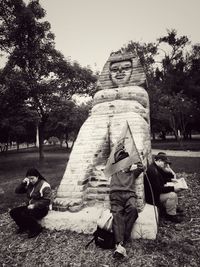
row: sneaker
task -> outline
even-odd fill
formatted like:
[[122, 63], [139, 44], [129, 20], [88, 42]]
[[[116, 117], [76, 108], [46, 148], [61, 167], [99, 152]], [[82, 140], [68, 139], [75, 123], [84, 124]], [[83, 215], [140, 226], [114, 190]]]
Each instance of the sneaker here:
[[183, 221], [179, 216], [175, 215], [171, 215], [167, 214], [165, 218], [170, 221], [176, 223], [181, 223]]
[[25, 232], [27, 230], [25, 229], [20, 227], [20, 229], [19, 227], [16, 231], [16, 234], [21, 234]]
[[116, 251], [115, 249], [113, 257], [116, 258], [120, 259], [121, 258], [127, 257], [126, 249], [120, 244], [119, 243], [116, 247]]
[[32, 238], [38, 236], [42, 231], [42, 227], [37, 230], [35, 231], [30, 231], [28, 235], [28, 238]]
[[165, 217], [166, 216], [166, 212], [165, 208], [162, 207], [159, 209], [159, 213], [160, 217]]
[[180, 214], [184, 213], [184, 211], [181, 207], [177, 207], [176, 212], [178, 213], [182, 213]]
[[133, 242], [132, 241], [131, 237], [129, 236], [130, 237], [126, 237], [125, 236], [124, 241], [123, 243], [125, 244]]

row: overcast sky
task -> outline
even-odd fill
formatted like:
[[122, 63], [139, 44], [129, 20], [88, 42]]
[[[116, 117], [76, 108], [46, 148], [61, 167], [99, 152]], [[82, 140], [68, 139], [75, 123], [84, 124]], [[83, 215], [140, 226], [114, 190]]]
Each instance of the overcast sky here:
[[55, 35], [56, 49], [62, 52], [66, 58], [68, 57], [79, 62], [83, 67], [88, 65], [94, 70], [101, 70], [111, 52], [119, 49], [125, 44], [131, 40], [145, 42], [156, 41], [156, 39], [166, 34], [166, 29], [176, 29], [179, 35], [187, 35], [193, 44], [200, 42], [200, 14], [200, 0], [40, 0], [41, 5], [47, 11], [46, 18], [51, 24], [52, 31]]

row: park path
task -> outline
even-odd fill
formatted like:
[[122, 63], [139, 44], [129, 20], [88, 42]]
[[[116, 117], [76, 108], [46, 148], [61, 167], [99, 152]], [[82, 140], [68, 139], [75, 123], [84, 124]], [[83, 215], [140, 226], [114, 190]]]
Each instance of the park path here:
[[164, 152], [169, 156], [185, 157], [200, 157], [200, 151], [181, 151], [169, 150], [153, 149], [152, 150], [152, 154], [155, 155], [160, 152]]

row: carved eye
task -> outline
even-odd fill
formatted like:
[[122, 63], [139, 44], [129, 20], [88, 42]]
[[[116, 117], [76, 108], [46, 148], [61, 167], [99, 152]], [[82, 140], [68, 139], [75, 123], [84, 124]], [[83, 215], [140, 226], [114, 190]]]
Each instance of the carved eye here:
[[111, 71], [116, 72], [120, 69], [117, 67], [111, 67]]
[[127, 69], [131, 68], [131, 63], [128, 63], [124, 65], [123, 68], [123, 69]]

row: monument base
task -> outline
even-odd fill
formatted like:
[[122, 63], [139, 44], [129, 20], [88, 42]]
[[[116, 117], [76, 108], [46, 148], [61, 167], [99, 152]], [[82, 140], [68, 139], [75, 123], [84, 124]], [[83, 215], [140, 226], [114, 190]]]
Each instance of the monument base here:
[[[92, 234], [96, 229], [97, 225], [97, 221], [102, 211], [103, 205], [98, 205], [100, 206], [86, 207], [78, 212], [73, 212], [67, 211], [63, 212], [55, 211], [50, 211], [46, 217], [42, 219], [41, 223], [43, 227], [52, 230], [56, 229], [57, 230], [69, 230], [74, 231], [80, 233], [88, 234]], [[158, 215], [157, 209], [152, 206], [153, 205], [146, 204], [142, 212], [139, 213], [139, 216], [134, 225], [131, 235], [132, 239], [137, 239], [141, 238], [146, 239], [156, 239], [157, 231], [157, 225], [155, 217], [155, 211]]]

